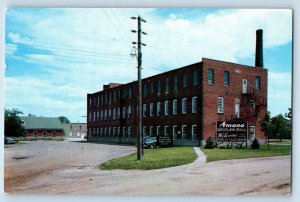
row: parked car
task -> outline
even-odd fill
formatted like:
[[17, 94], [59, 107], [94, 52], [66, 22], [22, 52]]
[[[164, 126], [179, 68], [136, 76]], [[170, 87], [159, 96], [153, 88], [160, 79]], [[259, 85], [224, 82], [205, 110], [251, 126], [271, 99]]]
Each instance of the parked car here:
[[16, 142], [14, 138], [10, 137], [5, 137], [4, 139], [4, 143], [7, 144], [15, 144]]
[[144, 148], [154, 148], [156, 146], [157, 142], [156, 137], [150, 137], [145, 140], [144, 141]]

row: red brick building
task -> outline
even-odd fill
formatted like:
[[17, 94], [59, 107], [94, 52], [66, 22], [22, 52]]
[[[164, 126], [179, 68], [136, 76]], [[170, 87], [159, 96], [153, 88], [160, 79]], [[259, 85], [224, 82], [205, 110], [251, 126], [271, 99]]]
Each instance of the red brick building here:
[[[215, 137], [216, 131], [216, 121], [223, 121], [241, 120], [248, 121], [250, 134], [249, 140], [255, 137], [261, 141], [265, 141], [264, 135], [260, 128], [260, 120], [265, 116], [267, 109], [267, 70], [263, 68], [262, 45], [262, 32], [261, 35], [261, 43], [257, 41], [256, 67], [237, 64], [204, 58], [201, 62], [193, 64], [157, 75], [146, 78], [142, 80], [142, 88], [143, 116], [142, 123], [144, 136], [148, 136], [167, 135], [172, 137], [174, 145], [202, 145], [208, 137]], [[117, 84], [115, 83], [104, 86], [102, 91], [87, 95], [87, 118], [88, 140], [92, 141], [126, 143], [135, 143], [137, 132], [137, 81], [125, 84]]]

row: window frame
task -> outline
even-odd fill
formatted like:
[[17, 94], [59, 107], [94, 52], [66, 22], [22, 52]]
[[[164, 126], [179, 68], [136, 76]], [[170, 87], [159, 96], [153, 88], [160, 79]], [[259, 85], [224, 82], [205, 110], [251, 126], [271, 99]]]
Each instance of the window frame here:
[[164, 104], [164, 115], [169, 115], [169, 101], [165, 101]]
[[178, 111], [178, 103], [177, 99], [174, 99], [172, 105], [173, 103], [172, 107], [172, 111], [173, 115], [177, 115]]
[[219, 114], [223, 114], [224, 112], [224, 98], [220, 96], [218, 96], [217, 101], [217, 113]]
[[225, 85], [226, 87], [230, 86], [230, 72], [228, 71], [224, 71], [223, 80], [224, 87]]
[[[187, 98], [182, 98], [182, 114], [187, 114]], [[184, 109], [185, 109], [185, 110], [184, 111]]]
[[210, 69], [209, 67], [208, 72], [208, 84], [210, 85], [214, 85], [215, 78], [214, 77], [214, 69]]
[[197, 113], [198, 109], [197, 104], [197, 96], [193, 96], [195, 97], [192, 97], [192, 113]]

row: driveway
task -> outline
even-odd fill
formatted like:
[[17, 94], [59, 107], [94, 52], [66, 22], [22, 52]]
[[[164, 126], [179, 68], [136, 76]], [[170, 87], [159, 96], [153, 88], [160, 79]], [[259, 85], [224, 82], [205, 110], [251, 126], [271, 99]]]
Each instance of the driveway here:
[[290, 194], [291, 156], [285, 156], [221, 161], [205, 163], [199, 163], [199, 161], [186, 165], [169, 168], [145, 171], [137, 170], [126, 171], [122, 170], [99, 170], [98, 165], [110, 159], [136, 152], [136, 148], [131, 146], [110, 145], [87, 143], [84, 141], [77, 141], [73, 142], [69, 141], [58, 142], [50, 141], [36, 141], [25, 144], [11, 145], [5, 148], [5, 191], [12, 194], [18, 193], [43, 194], [81, 194], [118, 195], [238, 195], [265, 195], [282, 194], [286, 195]]

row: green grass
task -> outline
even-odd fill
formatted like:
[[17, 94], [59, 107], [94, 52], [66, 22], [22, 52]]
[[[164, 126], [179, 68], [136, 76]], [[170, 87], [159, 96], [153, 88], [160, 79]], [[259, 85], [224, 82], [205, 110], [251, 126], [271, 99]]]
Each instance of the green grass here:
[[141, 161], [137, 161], [137, 154], [135, 153], [128, 156], [122, 157], [115, 159], [111, 160], [100, 165], [99, 168], [104, 170], [115, 169], [122, 169], [126, 170], [137, 169], [146, 170], [163, 168], [177, 166], [193, 162], [197, 157], [194, 151], [193, 147], [171, 147], [167, 148], [145, 149], [144, 154]]
[[263, 144], [265, 145], [260, 145], [260, 149], [253, 149], [247, 148], [241, 149], [237, 148], [227, 149], [221, 149], [217, 148], [211, 149], [207, 149], [201, 148], [202, 151], [206, 154], [207, 162], [214, 161], [222, 160], [239, 159], [249, 158], [264, 157], [274, 156], [289, 155], [291, 154], [291, 145], [271, 145], [270, 143], [270, 149], [267, 149], [267, 144]]

